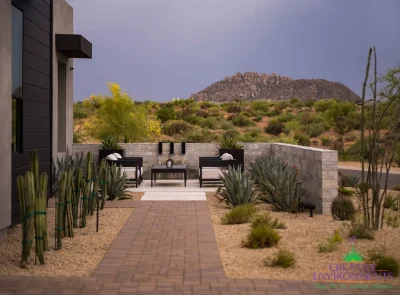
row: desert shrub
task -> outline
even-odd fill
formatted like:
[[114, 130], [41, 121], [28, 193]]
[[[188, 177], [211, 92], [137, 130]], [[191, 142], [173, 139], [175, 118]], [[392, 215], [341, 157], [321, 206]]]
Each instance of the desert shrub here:
[[243, 134], [238, 137], [238, 139], [242, 142], [267, 142], [268, 140], [267, 138], [259, 134], [256, 134], [252, 132], [244, 134]]
[[275, 107], [273, 110], [269, 111], [270, 112], [266, 115], [270, 117], [275, 117], [281, 115], [283, 112], [283, 110], [279, 108]]
[[229, 130], [228, 130], [223, 133], [222, 137], [225, 138], [234, 138], [234, 139], [238, 137], [240, 133], [236, 130], [233, 129]]
[[253, 189], [253, 181], [251, 181], [249, 176], [247, 172], [242, 172], [241, 167], [233, 168], [229, 166], [228, 171], [223, 171], [220, 177], [223, 186], [218, 188], [216, 196], [221, 202], [225, 202], [228, 206], [233, 207], [237, 207], [246, 204], [252, 204], [256, 202], [257, 198], [256, 192]]
[[207, 111], [203, 109], [198, 109], [200, 110], [197, 110], [195, 115], [199, 117], [206, 118], [208, 118], [210, 116], [208, 112]]
[[235, 126], [242, 127], [254, 126], [255, 124], [252, 120], [245, 116], [241, 114], [232, 118], [232, 122]]
[[345, 141], [349, 142], [353, 142], [357, 140], [357, 136], [355, 132], [351, 132], [347, 134], [346, 134], [344, 138], [345, 140]]
[[286, 228], [285, 224], [281, 222], [276, 218], [272, 218], [269, 213], [263, 213], [265, 214], [260, 214], [254, 217], [251, 222], [251, 225], [254, 229], [254, 227], [266, 225], [272, 227], [270, 228], [279, 229], [284, 229]]
[[308, 133], [310, 137], [317, 137], [319, 136], [326, 131], [325, 127], [323, 123], [311, 123], [313, 124], [309, 124], [306, 128], [307, 132]]
[[242, 149], [243, 147], [243, 145], [242, 145], [236, 141], [236, 139], [231, 137], [227, 137], [223, 136], [220, 140], [219, 144], [219, 148], [222, 149]]
[[282, 134], [277, 138], [279, 139], [275, 140], [276, 142], [283, 143], [287, 144], [298, 145], [298, 140], [296, 140], [293, 136]]
[[399, 196], [398, 198], [398, 196], [392, 193], [388, 193], [385, 199], [384, 204], [383, 203], [384, 208], [389, 209], [395, 209], [396, 212], [398, 209]]
[[73, 118], [76, 119], [80, 119], [87, 118], [88, 116], [87, 110], [84, 107], [82, 102], [77, 102], [73, 104]]
[[278, 232], [274, 229], [269, 226], [265, 225], [261, 225], [251, 229], [251, 231], [248, 236], [246, 241], [243, 242], [243, 246], [247, 247], [248, 248], [268, 248], [273, 246], [277, 244], [281, 238]]
[[208, 109], [208, 112], [209, 116], [219, 118], [223, 118], [223, 114], [221, 113], [220, 112], [219, 108], [215, 107], [212, 107]]
[[295, 119], [295, 117], [292, 113], [286, 112], [282, 114], [276, 117], [278, 118], [274, 119], [278, 122], [284, 123], [287, 122], [291, 121]]
[[249, 172], [254, 180], [260, 193], [260, 199], [271, 204], [276, 211], [297, 212], [300, 199], [304, 197], [305, 192], [302, 186], [302, 182], [300, 178], [298, 169], [295, 167], [291, 167], [286, 164], [282, 160], [265, 155], [263, 155], [256, 158], [254, 162], [250, 164]]
[[340, 186], [342, 187], [339, 187], [338, 191], [340, 195], [347, 196], [352, 196], [355, 192], [353, 190], [346, 187]]
[[328, 100], [320, 100], [314, 103], [314, 109], [318, 112], [324, 112], [329, 109], [333, 107], [336, 103], [337, 104], [336, 100], [330, 99]]
[[256, 112], [261, 115], [267, 115], [269, 111], [269, 104], [267, 101], [263, 100], [255, 100], [257, 101], [253, 101], [250, 106], [251, 110], [255, 111]]
[[292, 132], [297, 132], [301, 131], [304, 127], [298, 120], [295, 120], [291, 121], [284, 123], [284, 127], [285, 125], [283, 132], [284, 130], [285, 134], [290, 134]]
[[310, 141], [310, 137], [308, 135], [298, 132], [296, 134], [295, 132], [294, 138], [298, 141], [299, 145], [306, 146], [310, 146], [311, 142]]
[[319, 247], [319, 252], [325, 253], [326, 252], [334, 252], [332, 251], [336, 250], [337, 246], [342, 243], [343, 239], [341, 235], [340, 234], [339, 230], [335, 230], [332, 236], [325, 242], [321, 244], [319, 244], [318, 249]]
[[353, 222], [350, 228], [349, 235], [351, 237], [355, 237], [358, 239], [366, 239], [373, 240], [374, 238], [374, 231], [370, 228], [366, 226], [362, 223], [358, 222]]
[[392, 190], [396, 191], [400, 191], [400, 185], [395, 185], [397, 186], [392, 187]]
[[347, 197], [341, 196], [337, 196], [333, 201], [331, 207], [331, 212], [333, 217], [338, 220], [352, 220], [354, 217], [355, 213], [355, 209], [352, 200]]
[[323, 136], [320, 137], [321, 142], [324, 147], [329, 147], [331, 145], [331, 141], [330, 138]]
[[297, 98], [293, 98], [290, 100], [290, 104], [295, 104], [299, 103], [299, 99]]
[[391, 212], [387, 213], [386, 212], [385, 217], [386, 225], [390, 227], [396, 228], [400, 227], [400, 215], [398, 213], [394, 213]]
[[312, 99], [308, 99], [307, 101], [306, 99], [305, 106], [308, 107], [313, 107], [316, 101], [317, 100]]
[[225, 120], [221, 120], [219, 123], [219, 128], [225, 130], [233, 129], [234, 127], [233, 123], [230, 121]]
[[218, 105], [214, 103], [209, 101], [204, 101], [199, 104], [200, 106], [200, 108], [204, 109], [208, 109], [212, 107], [216, 107]]
[[257, 211], [256, 207], [250, 204], [246, 204], [244, 205], [238, 206], [233, 208], [228, 212], [221, 218], [221, 223], [226, 225], [229, 224], [241, 224], [250, 222], [250, 221], [252, 217]]
[[370, 263], [375, 265], [375, 271], [380, 271], [388, 273], [389, 272], [394, 277], [398, 277], [399, 275], [400, 267], [400, 263], [394, 257], [387, 255], [382, 251], [377, 250], [373, 250], [371, 251], [370, 251], [368, 256], [368, 260]]
[[280, 122], [272, 121], [267, 125], [269, 126], [265, 127], [265, 132], [269, 134], [276, 135], [276, 136], [280, 134], [284, 129], [284, 124]]
[[190, 131], [193, 130], [193, 126], [186, 122], [182, 120], [176, 120], [172, 121], [169, 121], [164, 124], [162, 128], [164, 134], [170, 136], [172, 136], [178, 134], [182, 134]]
[[186, 122], [193, 125], [199, 125], [201, 121], [201, 118], [200, 118], [195, 115], [190, 115], [188, 116], [183, 118], [185, 122]]
[[273, 259], [271, 263], [266, 262], [266, 265], [268, 265], [272, 267], [279, 267], [286, 268], [293, 267], [295, 264], [295, 258], [294, 253], [288, 250], [284, 249], [280, 249], [276, 255]]
[[157, 117], [162, 123], [166, 122], [170, 120], [175, 120], [176, 118], [176, 113], [174, 108], [172, 107], [161, 107], [157, 112]]
[[348, 122], [352, 122], [354, 118], [354, 117], [349, 116], [351, 115], [356, 111], [355, 104], [350, 102], [336, 102], [336, 101], [325, 111], [324, 112], [324, 116], [329, 119], [332, 119], [340, 117], [348, 118]]
[[261, 116], [256, 116], [253, 120], [254, 122], [258, 122], [262, 121], [263, 117]]
[[214, 118], [210, 117], [201, 120], [199, 125], [203, 128], [210, 129], [217, 129], [219, 127], [218, 124], [217, 120]]
[[249, 118], [253, 116], [249, 113], [250, 112], [244, 111], [240, 113], [239, 114], [239, 115]]
[[194, 129], [190, 131], [184, 136], [183, 141], [189, 143], [197, 143], [212, 142], [218, 139], [218, 135], [211, 132], [207, 130], [199, 128], [194, 128]]
[[235, 103], [230, 103], [225, 106], [225, 108], [226, 112], [231, 113], [240, 113], [242, 111], [242, 107], [238, 105]]

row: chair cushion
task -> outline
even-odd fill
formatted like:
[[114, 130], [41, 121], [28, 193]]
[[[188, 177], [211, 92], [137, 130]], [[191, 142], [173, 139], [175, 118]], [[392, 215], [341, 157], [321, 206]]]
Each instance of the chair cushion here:
[[107, 160], [117, 161], [118, 160], [116, 156], [113, 154], [111, 154], [107, 156], [106, 157]]
[[[136, 177], [136, 168], [134, 167], [121, 167], [121, 170], [126, 173], [127, 177], [125, 178], [130, 179], [135, 179]], [[138, 175], [140, 175], [139, 171], [138, 170]]]
[[123, 157], [118, 153], [113, 153], [113, 154], [117, 159], [121, 159]]
[[224, 170], [219, 167], [208, 167], [206, 168], [202, 168], [202, 178], [205, 179], [219, 179], [219, 176], [223, 176], [222, 171], [222, 170]]
[[140, 167], [141, 176], [142, 175], [144, 174], [144, 170], [143, 167]]
[[222, 156], [222, 160], [233, 160], [233, 156], [231, 154], [227, 154]]
[[220, 159], [223, 159], [227, 154], [228, 156], [228, 153], [224, 153], [224, 154], [220, 156]]

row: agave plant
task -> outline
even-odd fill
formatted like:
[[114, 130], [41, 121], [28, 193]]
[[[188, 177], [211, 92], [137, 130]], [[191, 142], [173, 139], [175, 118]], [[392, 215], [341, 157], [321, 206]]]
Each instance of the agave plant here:
[[102, 144], [101, 149], [106, 150], [121, 149], [121, 147], [118, 143], [118, 138], [110, 136], [106, 136], [102, 141]]
[[230, 207], [235, 207], [246, 204], [254, 204], [257, 200], [257, 196], [253, 188], [253, 181], [251, 181], [249, 176], [246, 172], [242, 172], [240, 165], [236, 169], [229, 166], [228, 171], [222, 171], [223, 175], [219, 177], [223, 184], [223, 187], [218, 188], [216, 196], [221, 202], [223, 201]]
[[116, 164], [113, 164], [109, 166], [108, 165], [106, 173], [107, 177], [106, 184], [107, 184], [106, 188], [107, 198], [108, 200], [112, 200], [117, 199], [117, 200], [126, 199], [130, 199], [130, 197], [127, 190], [125, 186], [126, 184], [126, 176], [127, 178], [126, 172], [122, 172], [122, 171], [121, 167], [117, 167]]
[[52, 174], [53, 180], [52, 191], [53, 195], [57, 195], [58, 194], [59, 184], [60, 179], [63, 172], [67, 171], [68, 168], [72, 168], [72, 172], [74, 173], [76, 169], [80, 168], [84, 169], [85, 167], [85, 162], [84, 155], [82, 152], [81, 154], [77, 154], [73, 156], [70, 155], [64, 156], [61, 158], [57, 158], [53, 160], [53, 165]]
[[243, 147], [243, 145], [239, 144], [234, 138], [230, 137], [222, 137], [220, 141], [220, 149], [242, 149]]
[[257, 158], [254, 163], [250, 163], [250, 174], [254, 180], [258, 191], [260, 200], [264, 201], [271, 204], [276, 211], [297, 212], [300, 200], [304, 197], [305, 191], [302, 187], [302, 181], [300, 180], [298, 170], [294, 167], [290, 167], [280, 159], [270, 157], [266, 155], [264, 155]]

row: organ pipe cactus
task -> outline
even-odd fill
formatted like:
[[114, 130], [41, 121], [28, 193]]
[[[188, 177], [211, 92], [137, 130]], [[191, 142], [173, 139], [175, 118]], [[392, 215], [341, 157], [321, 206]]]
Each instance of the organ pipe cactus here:
[[46, 246], [47, 224], [46, 211], [48, 178], [47, 174], [43, 173], [40, 177], [39, 190], [37, 191], [35, 203], [36, 203], [35, 222], [35, 233], [36, 231], [35, 240], [35, 250], [40, 264], [45, 264], [44, 255], [44, 251], [46, 250], [47, 244]]
[[25, 177], [18, 175], [17, 182], [19, 197], [20, 209], [22, 229], [22, 249], [21, 260], [20, 264], [21, 268], [26, 268], [28, 263], [28, 259], [29, 259], [34, 237], [34, 212], [35, 208], [34, 195], [34, 185], [33, 176], [32, 172], [28, 171], [25, 175]]
[[105, 201], [107, 200], [107, 180], [109, 171], [109, 167], [106, 162], [106, 159], [102, 159], [101, 163], [101, 167], [100, 180], [101, 200], [101, 204], [100, 209], [103, 210], [105, 205]]
[[75, 172], [75, 176], [72, 185], [73, 183], [73, 191], [72, 198], [73, 196], [72, 203], [73, 223], [73, 227], [76, 228], [78, 227], [79, 209], [79, 205], [81, 198], [82, 192], [83, 174], [83, 170], [82, 168], [78, 168]]
[[73, 177], [73, 172], [72, 168], [69, 168], [66, 173], [66, 177], [65, 179], [66, 183], [64, 195], [65, 196], [64, 217], [65, 227], [64, 231], [65, 235], [69, 237], [73, 237], [74, 236], [73, 229], [73, 221], [72, 204], [73, 186], [73, 182], [72, 175]]
[[67, 183], [66, 179], [67, 177], [66, 172], [62, 172], [59, 182], [59, 188], [58, 199], [56, 205], [56, 250], [61, 250], [62, 248], [62, 239], [64, 236], [64, 217], [65, 195]]
[[88, 213], [90, 196], [92, 189], [92, 165], [93, 167], [92, 153], [88, 151], [87, 155], [86, 164], [86, 173], [85, 182], [82, 187], [84, 188], [84, 192], [82, 200], [81, 220], [81, 224], [80, 227], [82, 228], [86, 227], [86, 218]]

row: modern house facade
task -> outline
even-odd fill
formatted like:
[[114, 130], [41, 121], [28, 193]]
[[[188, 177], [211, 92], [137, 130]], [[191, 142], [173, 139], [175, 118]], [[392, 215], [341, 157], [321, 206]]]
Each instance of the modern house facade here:
[[73, 8], [64, 0], [1, 0], [0, 5], [0, 145], [1, 149], [0, 168], [2, 175], [0, 179], [0, 238], [4, 236], [8, 227], [19, 222], [19, 206], [16, 180], [19, 175], [24, 175], [29, 168], [30, 162], [30, 151], [38, 150], [40, 163], [40, 172], [46, 172], [50, 177], [52, 170], [52, 159], [72, 151], [73, 133], [73, 58], [91, 58], [93, 45], [80, 35], [73, 35]]

